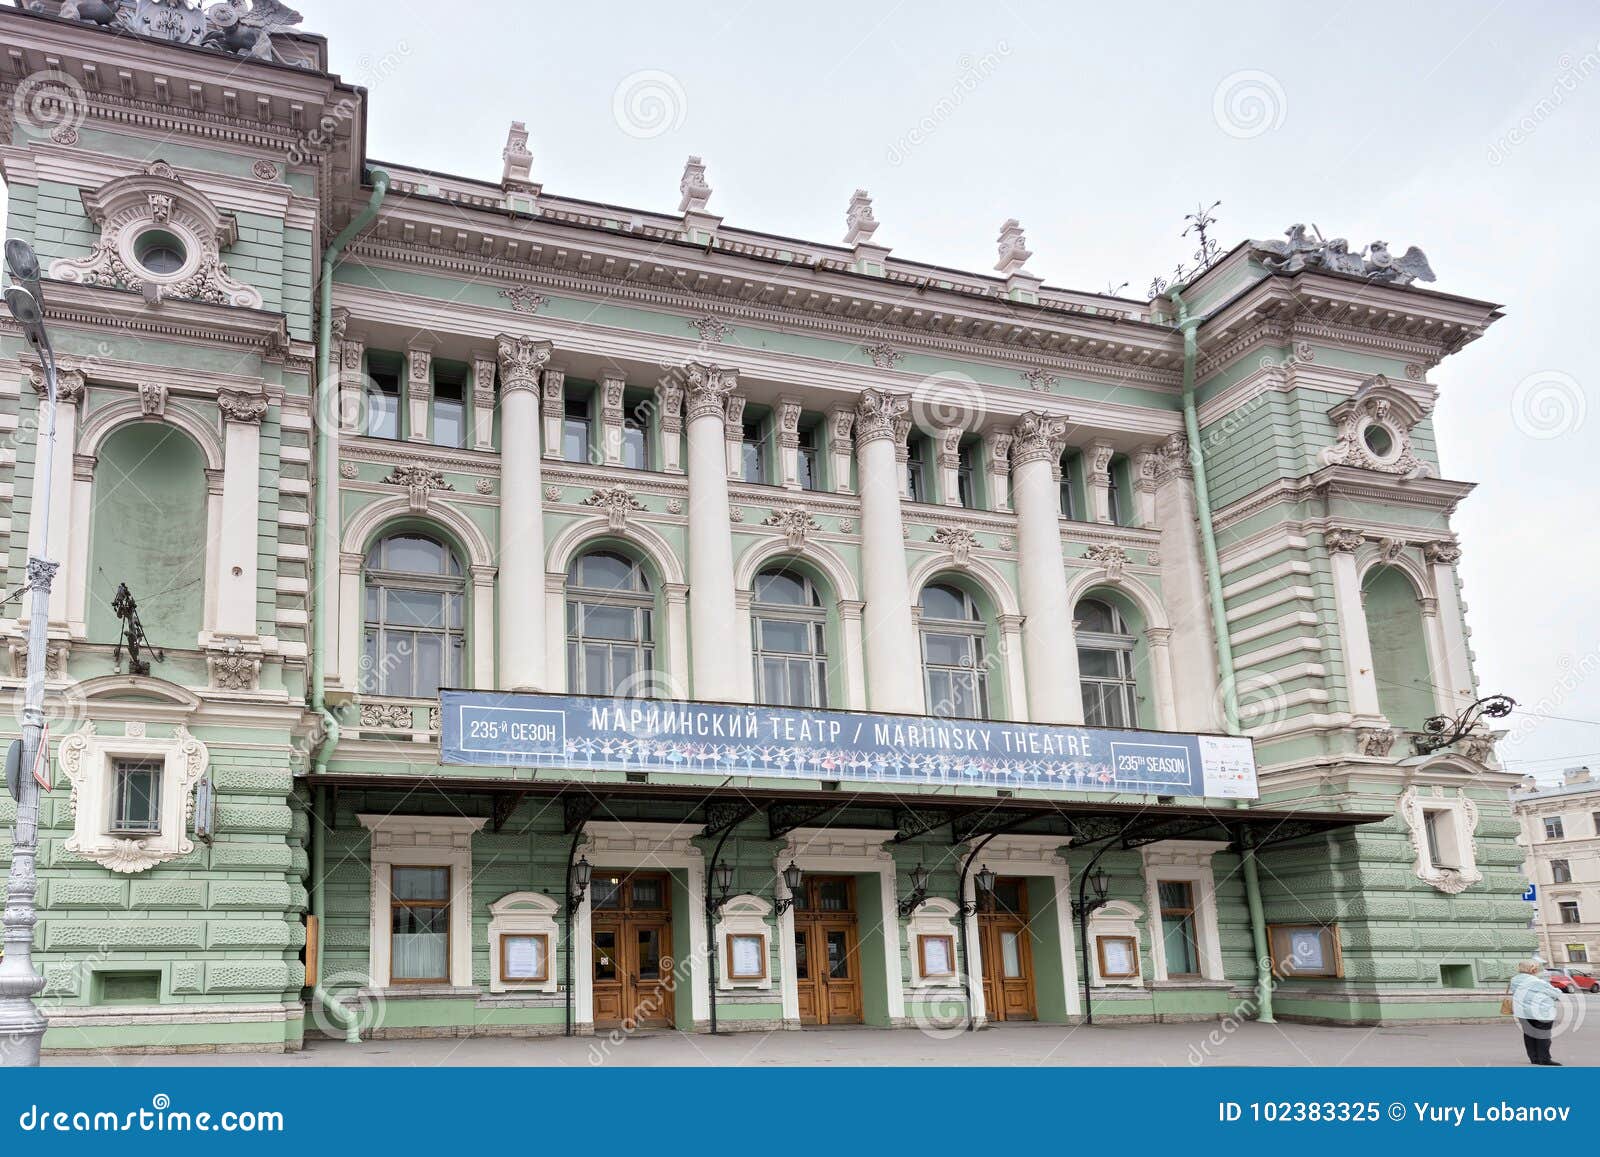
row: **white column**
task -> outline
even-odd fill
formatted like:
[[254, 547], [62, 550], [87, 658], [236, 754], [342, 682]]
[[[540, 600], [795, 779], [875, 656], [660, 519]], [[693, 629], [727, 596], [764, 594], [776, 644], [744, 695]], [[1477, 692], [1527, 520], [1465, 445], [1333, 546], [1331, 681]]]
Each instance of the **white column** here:
[[1381, 718], [1377, 685], [1355, 554], [1365, 540], [1362, 534], [1353, 530], [1333, 529], [1324, 532], [1324, 546], [1328, 550], [1333, 574], [1335, 602], [1340, 623], [1351, 711], [1357, 722]]
[[682, 474], [683, 396], [683, 386], [668, 375], [656, 388], [656, 397], [659, 415], [658, 424], [661, 452], [661, 470], [670, 474]]
[[689, 504], [689, 619], [693, 696], [708, 700], [737, 700], [742, 686], [738, 669], [741, 656], [748, 658], [748, 646], [738, 646], [728, 489], [728, 459], [725, 415], [729, 399], [738, 398], [736, 372], [692, 363], [686, 368]]
[[224, 390], [217, 396], [225, 427], [222, 509], [219, 538], [217, 615], [212, 628], [216, 633], [243, 638], [257, 637], [257, 594], [260, 479], [260, 425], [268, 410], [268, 399], [261, 394]]
[[[551, 357], [551, 343], [502, 333], [497, 339], [501, 389], [502, 452], [500, 456], [499, 559], [499, 588], [505, 595], [499, 619], [499, 677], [489, 683], [508, 690], [546, 690], [546, 615], [537, 612], [541, 594], [545, 591], [545, 545], [539, 441], [539, 375]], [[535, 606], [534, 614], [512, 613], [516, 606]]]
[[562, 457], [563, 427], [565, 412], [564, 383], [564, 369], [546, 364], [542, 374], [542, 411], [544, 430], [543, 458], [559, 461]]
[[1082, 708], [1077, 692], [1076, 654], [1068, 599], [1059, 521], [1059, 499], [1051, 466], [1060, 456], [1066, 428], [1065, 420], [1032, 411], [1021, 416], [1013, 429], [1013, 499], [1018, 521], [1019, 589], [1026, 627], [1022, 633], [1027, 675], [1030, 720], [1042, 723], [1082, 723]]
[[1473, 702], [1476, 697], [1463, 611], [1456, 582], [1455, 567], [1460, 557], [1460, 549], [1454, 542], [1440, 541], [1425, 545], [1424, 554], [1432, 569], [1433, 586], [1437, 604], [1441, 667], [1434, 675], [1434, 682], [1440, 686], [1446, 702], [1441, 710], [1454, 716]]
[[834, 493], [851, 494], [854, 489], [852, 481], [853, 431], [855, 420], [855, 411], [853, 407], [837, 404], [828, 411], [828, 425], [827, 448], [830, 466], [830, 487]]
[[623, 460], [622, 442], [623, 438], [625, 378], [619, 372], [607, 371], [602, 374], [600, 384], [602, 447], [603, 463], [608, 466], [620, 466]]
[[93, 583], [89, 571], [89, 531], [92, 518], [94, 472], [97, 459], [93, 455], [73, 455], [73, 480], [71, 504], [71, 521], [65, 582], [57, 582], [68, 587], [68, 619], [70, 635], [75, 638], [86, 637], [87, 600]]
[[863, 632], [862, 623], [865, 603], [857, 601], [840, 601], [838, 607], [841, 627], [845, 691], [845, 708], [851, 710], [865, 710], [868, 705], [863, 649]]
[[408, 441], [425, 442], [430, 440], [429, 420], [432, 395], [431, 372], [432, 356], [430, 347], [419, 345], [408, 348], [407, 402], [409, 418]]
[[865, 603], [863, 622], [869, 705], [876, 710], [922, 714], [924, 707], [919, 641], [912, 616], [900, 497], [904, 470], [895, 452], [901, 429], [909, 430], [909, 397], [868, 389], [862, 392], [855, 425], [860, 491], [863, 580]]
[[[78, 405], [84, 393], [84, 377], [80, 371], [57, 369], [56, 443], [52, 461], [49, 553], [53, 561], [70, 560], [73, 523], [69, 520], [73, 504], [73, 481]], [[67, 626], [70, 588], [90, 586], [85, 556], [84, 571], [74, 574], [69, 570], [55, 577], [49, 599], [49, 621], [51, 626]], [[45, 508], [34, 501], [29, 512], [28, 541], [30, 552], [43, 540]], [[43, 427], [37, 431], [32, 494], [38, 495], [43, 489]], [[46, 394], [47, 387], [43, 369], [30, 369], [32, 384], [42, 400]], [[24, 623], [28, 620], [30, 601], [22, 598], [19, 617]]]
[[[967, 978], [967, 991], [969, 995], [969, 1014], [975, 1024], [982, 1025], [987, 1022], [987, 1012], [982, 953], [981, 931], [978, 919], [976, 881], [973, 873], [968, 873], [964, 881], [964, 890], [961, 899], [966, 910], [957, 917], [965, 923], [965, 942], [968, 947], [966, 957], [962, 962]], [[971, 844], [961, 846], [961, 856], [970, 854]]]
[[1110, 491], [1113, 484], [1110, 465], [1115, 452], [1112, 444], [1104, 440], [1096, 440], [1090, 444], [1086, 463], [1087, 471], [1087, 487], [1089, 491], [1093, 520], [1102, 523], [1111, 523]]
[[1010, 482], [1012, 437], [1009, 432], [992, 431], [984, 436], [989, 484], [989, 493], [992, 509], [998, 512], [1006, 512], [1012, 509]]
[[1172, 627], [1171, 656], [1174, 669], [1183, 673], [1173, 692], [1176, 727], [1190, 730], [1209, 730], [1215, 727], [1215, 704], [1220, 701], [1214, 637], [1196, 526], [1197, 508], [1188, 440], [1182, 434], [1173, 434], [1160, 445], [1155, 479], [1154, 520], [1159, 529], [1163, 601]]

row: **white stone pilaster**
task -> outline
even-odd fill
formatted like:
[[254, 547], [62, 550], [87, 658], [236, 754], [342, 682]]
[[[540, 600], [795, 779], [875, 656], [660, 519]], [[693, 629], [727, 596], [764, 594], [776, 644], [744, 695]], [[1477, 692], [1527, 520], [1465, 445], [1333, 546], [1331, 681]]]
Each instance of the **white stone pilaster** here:
[[727, 396], [723, 418], [726, 456], [726, 474], [729, 479], [743, 480], [743, 413], [746, 400], [742, 394], [733, 393]]
[[865, 603], [862, 623], [868, 682], [868, 704], [875, 710], [921, 714], [924, 710], [919, 641], [912, 616], [900, 498], [905, 469], [895, 450], [904, 430], [909, 430], [909, 398], [868, 388], [861, 396], [855, 424], [860, 491], [863, 580]]
[[219, 539], [217, 615], [211, 629], [216, 633], [244, 638], [257, 637], [257, 590], [261, 480], [260, 475], [260, 427], [269, 407], [265, 395], [223, 390], [219, 393], [218, 403], [225, 425], [222, 508]]
[[[472, 667], [471, 673], [463, 672], [464, 676], [470, 678], [472, 687], [481, 690], [496, 689], [494, 630], [496, 619], [496, 568], [490, 565], [474, 565], [469, 568], [472, 587], [471, 611], [473, 632], [470, 646]], [[526, 632], [528, 623], [509, 615], [518, 619], [520, 624]], [[536, 620], [540, 617], [535, 615], [528, 617]]]
[[663, 473], [682, 474], [683, 396], [683, 385], [672, 377], [665, 377], [657, 387], [658, 425], [661, 447], [661, 460]]
[[1376, 678], [1355, 553], [1366, 539], [1355, 530], [1332, 529], [1324, 532], [1324, 544], [1329, 553], [1334, 582], [1334, 593], [1344, 651], [1346, 684], [1349, 689], [1351, 712], [1357, 722], [1373, 721], [1381, 718]]
[[[1031, 718], [1028, 708], [1028, 682], [1024, 657], [1023, 630], [1025, 619], [1020, 615], [1000, 615], [999, 623], [1008, 694], [1007, 700], [1012, 720], [1016, 722], [1029, 722]], [[1076, 669], [1076, 655], [1075, 650], [1072, 655], [1074, 670]]]
[[687, 584], [665, 584], [664, 597], [666, 601], [668, 637], [667, 642], [667, 661], [673, 696], [687, 698], [689, 693], [690, 679], [688, 611], [689, 591]]
[[865, 603], [857, 601], [841, 601], [838, 605], [842, 637], [845, 696], [844, 708], [848, 710], [865, 710], [868, 706], [863, 648], [863, 617]]
[[800, 399], [790, 396], [779, 398], [777, 431], [779, 482], [785, 489], [800, 490], [799, 469], [799, 423], [803, 411]]
[[1075, 641], [1072, 633], [1059, 520], [1059, 503], [1051, 466], [1060, 456], [1066, 428], [1065, 420], [1040, 413], [1026, 413], [1014, 425], [1012, 451], [1014, 494], [1018, 525], [1019, 593], [1028, 628], [1023, 632], [1030, 721], [1044, 723], [1082, 723], [1082, 708], [1077, 682]]
[[940, 499], [944, 505], [960, 507], [961, 503], [959, 487], [960, 444], [963, 432], [960, 428], [946, 428], [938, 432], [936, 442], [936, 458]]
[[417, 344], [408, 348], [407, 359], [407, 378], [406, 399], [409, 417], [408, 441], [425, 442], [430, 440], [430, 412], [432, 397], [432, 353], [430, 345]]
[[[494, 450], [493, 433], [494, 429], [495, 385], [497, 358], [493, 352], [478, 352], [473, 355], [473, 385], [472, 402], [473, 446], [475, 450], [487, 452]], [[532, 452], [533, 447], [529, 445], [515, 445], [508, 447], [514, 453]]]
[[[551, 357], [551, 343], [503, 333], [496, 339], [501, 385], [502, 452], [500, 457], [499, 514], [499, 588], [505, 595], [506, 611], [499, 618], [499, 687], [509, 690], [546, 690], [546, 616], [536, 611], [545, 588], [545, 544], [539, 439], [540, 375]], [[536, 613], [528, 615], [508, 613], [514, 605], [535, 606]], [[480, 634], [485, 646], [492, 632]], [[497, 685], [492, 672], [486, 686]]]
[[601, 401], [601, 440], [603, 461], [606, 466], [621, 466], [623, 459], [622, 443], [623, 437], [625, 380], [621, 372], [607, 371], [601, 377], [599, 394]]
[[1012, 508], [1010, 478], [1011, 470], [1010, 456], [1013, 442], [1012, 435], [1006, 431], [991, 431], [984, 436], [985, 452], [989, 482], [989, 492], [992, 508], [998, 512], [1009, 512]]
[[543, 458], [559, 461], [562, 456], [562, 438], [565, 413], [564, 380], [565, 369], [554, 365], [546, 365], [542, 373], [541, 404], [544, 432]]
[[[84, 376], [78, 370], [57, 369], [56, 439], [51, 472], [50, 537], [46, 550], [53, 561], [72, 560], [73, 525], [69, 520], [74, 504], [73, 478], [79, 404], [84, 394]], [[49, 601], [49, 622], [52, 627], [68, 627], [69, 589], [89, 586], [86, 549], [83, 569], [75, 573], [68, 569], [54, 578]], [[30, 509], [28, 529], [28, 550], [35, 553], [44, 536], [44, 507], [35, 502]], [[43, 444], [46, 431], [41, 427], [37, 432], [38, 447], [34, 457], [33, 494], [41, 493], [43, 480]], [[47, 388], [43, 369], [30, 370], [31, 381], [42, 402]], [[22, 622], [28, 621], [31, 605], [31, 599], [22, 598], [18, 615]]]
[[1100, 523], [1111, 523], [1111, 491], [1113, 480], [1110, 467], [1115, 451], [1111, 443], [1099, 438], [1091, 443], [1085, 456], [1086, 483], [1089, 493], [1093, 520]]
[[566, 652], [566, 573], [546, 571], [545, 576], [544, 618], [545, 624], [545, 689], [554, 692], [568, 692], [573, 689], [568, 686]]
[[852, 494], [852, 467], [854, 454], [853, 433], [856, 412], [852, 406], [836, 405], [828, 410], [827, 449], [831, 468], [830, 473], [831, 488], [835, 493]]
[[1215, 728], [1215, 704], [1221, 701], [1209, 602], [1199, 540], [1195, 528], [1198, 515], [1188, 440], [1176, 433], [1159, 445], [1153, 500], [1155, 525], [1159, 528], [1163, 601], [1172, 627], [1170, 650], [1173, 667], [1184, 674], [1174, 685], [1174, 708], [1177, 727], [1191, 730], [1210, 730]]
[[1457, 588], [1455, 567], [1460, 557], [1460, 548], [1450, 540], [1426, 544], [1423, 553], [1431, 568], [1434, 592], [1437, 603], [1438, 653], [1442, 660], [1441, 669], [1434, 674], [1434, 682], [1441, 687], [1440, 695], [1446, 702], [1440, 707], [1443, 713], [1457, 715], [1476, 698], [1463, 610]]
[[738, 674], [741, 655], [748, 661], [748, 644], [738, 645], [728, 490], [728, 430], [725, 424], [730, 410], [742, 410], [736, 372], [693, 363], [686, 368], [689, 504], [689, 619], [692, 674], [691, 691], [697, 699], [737, 701], [743, 684]]

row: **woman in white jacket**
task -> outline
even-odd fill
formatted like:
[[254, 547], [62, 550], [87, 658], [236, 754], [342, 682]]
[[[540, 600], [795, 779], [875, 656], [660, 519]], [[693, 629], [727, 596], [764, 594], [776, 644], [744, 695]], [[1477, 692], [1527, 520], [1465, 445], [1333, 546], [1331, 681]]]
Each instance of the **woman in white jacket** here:
[[1551, 1059], [1552, 1029], [1557, 1013], [1558, 990], [1541, 976], [1538, 961], [1522, 961], [1511, 978], [1509, 989], [1513, 1014], [1522, 1030], [1527, 1057], [1532, 1064], [1542, 1066], [1559, 1066], [1560, 1062]]

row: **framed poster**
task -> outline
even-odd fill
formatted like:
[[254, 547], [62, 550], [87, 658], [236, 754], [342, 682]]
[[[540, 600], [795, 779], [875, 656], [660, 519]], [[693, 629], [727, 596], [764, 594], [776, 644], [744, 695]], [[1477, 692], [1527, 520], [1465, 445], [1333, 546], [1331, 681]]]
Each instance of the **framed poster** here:
[[1280, 978], [1290, 977], [1336, 978], [1342, 976], [1342, 959], [1336, 925], [1308, 925], [1270, 925], [1268, 930], [1273, 972]]
[[726, 938], [728, 979], [738, 981], [758, 981], [766, 978], [767, 970], [766, 937], [759, 933], [729, 933]]
[[1140, 975], [1138, 949], [1135, 937], [1122, 935], [1101, 935], [1095, 940], [1100, 974], [1103, 979], [1129, 979]]
[[501, 978], [508, 983], [541, 983], [549, 979], [549, 937], [544, 934], [508, 934], [500, 937], [501, 965]]
[[919, 971], [924, 978], [948, 977], [955, 975], [954, 941], [952, 936], [943, 934], [927, 935], [918, 935]]

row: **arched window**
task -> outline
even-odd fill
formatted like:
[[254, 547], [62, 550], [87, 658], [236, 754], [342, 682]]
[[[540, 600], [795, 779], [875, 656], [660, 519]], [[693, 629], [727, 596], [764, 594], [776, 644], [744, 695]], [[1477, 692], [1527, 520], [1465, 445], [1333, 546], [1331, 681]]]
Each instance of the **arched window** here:
[[1137, 686], [1134, 670], [1135, 639], [1115, 605], [1096, 599], [1083, 599], [1076, 607], [1078, 659], [1085, 721], [1088, 726], [1131, 727], [1137, 724]]
[[404, 532], [381, 539], [370, 551], [365, 562], [365, 619], [363, 691], [380, 695], [426, 698], [436, 697], [439, 688], [461, 685], [464, 653], [464, 580], [462, 567], [452, 549], [425, 535]]
[[609, 551], [593, 551], [575, 560], [568, 573], [567, 598], [568, 687], [573, 693], [608, 696], [649, 697], [652, 692], [654, 661], [654, 600], [648, 579], [637, 562]]
[[937, 584], [926, 586], [921, 597], [921, 631], [926, 700], [929, 713], [946, 717], [978, 719], [988, 718], [988, 692], [985, 659], [986, 630], [977, 604], [968, 593], [949, 585]]
[[756, 576], [753, 589], [752, 620], [756, 694], [761, 704], [801, 707], [827, 707], [826, 613], [816, 587], [803, 575], [772, 568]]

